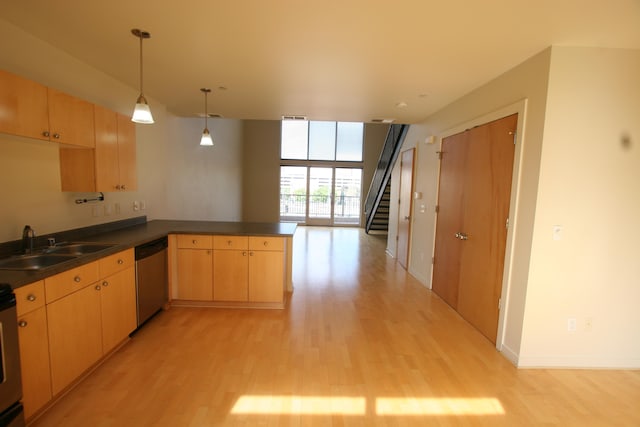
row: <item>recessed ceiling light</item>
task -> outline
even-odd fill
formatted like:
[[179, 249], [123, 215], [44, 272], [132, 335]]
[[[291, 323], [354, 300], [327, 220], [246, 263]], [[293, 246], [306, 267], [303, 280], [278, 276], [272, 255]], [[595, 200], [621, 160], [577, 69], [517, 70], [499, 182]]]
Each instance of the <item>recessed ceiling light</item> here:
[[376, 118], [371, 120], [372, 123], [380, 123], [389, 124], [394, 122], [396, 120], [392, 118]]
[[397, 102], [395, 106], [398, 108], [405, 108], [407, 107], [407, 103], [403, 101], [401, 102]]

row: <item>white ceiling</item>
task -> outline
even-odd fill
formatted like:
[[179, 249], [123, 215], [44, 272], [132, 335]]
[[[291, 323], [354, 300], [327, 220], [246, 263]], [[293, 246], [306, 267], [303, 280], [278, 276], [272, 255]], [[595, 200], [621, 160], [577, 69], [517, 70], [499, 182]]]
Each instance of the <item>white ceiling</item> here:
[[551, 45], [607, 47], [640, 49], [640, 0], [340, 0], [188, 0], [176, 1], [154, 0], [13, 0], [0, 1], [0, 17], [131, 86], [138, 88], [138, 40], [129, 31], [135, 27], [151, 32], [152, 38], [144, 41], [145, 94], [166, 105], [171, 112], [181, 116], [196, 116], [204, 111], [200, 87], [210, 87], [209, 112], [240, 119], [278, 119], [283, 115], [305, 115], [315, 120], [369, 121], [375, 118], [393, 118], [406, 124], [416, 122]]

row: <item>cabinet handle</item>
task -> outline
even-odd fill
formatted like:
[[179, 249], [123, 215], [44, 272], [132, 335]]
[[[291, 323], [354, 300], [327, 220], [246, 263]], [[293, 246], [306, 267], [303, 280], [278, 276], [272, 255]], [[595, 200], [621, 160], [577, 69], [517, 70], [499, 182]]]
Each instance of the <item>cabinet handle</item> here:
[[264, 243], [263, 243], [265, 247], [268, 246], [268, 241], [264, 241]]
[[195, 245], [197, 244], [197, 240], [195, 238], [193, 241], [192, 239], [192, 244]]
[[21, 320], [18, 322], [18, 326], [21, 327], [26, 327], [28, 325], [27, 321], [23, 320]]
[[61, 135], [58, 133], [54, 133], [53, 135], [54, 139], [60, 139]]
[[43, 136], [48, 138], [50, 136], [50, 132], [48, 131], [43, 131], [42, 134]]
[[116, 190], [120, 190], [120, 185], [116, 185], [115, 188]]
[[247, 252], [245, 251], [243, 251], [242, 254], [243, 256], [247, 256]]
[[117, 264], [121, 265], [125, 263], [124, 262], [122, 259], [118, 259], [117, 262]]
[[96, 285], [95, 288], [96, 290], [100, 291], [101, 290], [101, 286], [100, 285]]
[[125, 190], [126, 188], [124, 184], [120, 186], [121, 191], [122, 190]]
[[250, 251], [249, 254], [249, 256], [254, 256], [254, 252], [252, 251]]
[[109, 285], [109, 282], [107, 281], [103, 281], [102, 286], [103, 286], [105, 287]]
[[81, 282], [81, 280], [82, 280], [80, 276], [75, 276], [73, 280], [77, 283]]
[[27, 296], [27, 300], [32, 302], [36, 300], [36, 296], [32, 294], [30, 294]]

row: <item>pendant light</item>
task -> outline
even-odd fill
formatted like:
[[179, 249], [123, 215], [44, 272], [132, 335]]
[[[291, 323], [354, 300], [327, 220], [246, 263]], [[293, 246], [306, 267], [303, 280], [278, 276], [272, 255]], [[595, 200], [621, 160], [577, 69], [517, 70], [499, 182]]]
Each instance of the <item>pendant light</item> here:
[[132, 29], [131, 31], [133, 35], [139, 38], [140, 44], [140, 94], [136, 102], [135, 108], [131, 120], [136, 123], [149, 124], [153, 124], [154, 122], [149, 106], [143, 92], [143, 64], [142, 45], [143, 39], [148, 39], [151, 37], [150, 33], [139, 29]]
[[207, 109], [207, 96], [211, 91], [211, 89], [205, 88], [200, 89], [204, 94], [205, 104], [205, 127], [202, 134], [200, 142], [200, 146], [213, 146], [214, 144], [207, 125], [208, 114]]

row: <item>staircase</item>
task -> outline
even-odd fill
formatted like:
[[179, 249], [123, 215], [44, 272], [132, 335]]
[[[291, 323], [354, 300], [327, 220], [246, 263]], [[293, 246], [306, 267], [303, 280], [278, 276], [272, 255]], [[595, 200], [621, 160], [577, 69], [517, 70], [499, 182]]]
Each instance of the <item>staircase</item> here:
[[388, 228], [390, 205], [390, 183], [391, 173], [403, 142], [408, 131], [409, 125], [401, 125], [399, 124], [390, 126], [379, 160], [365, 203], [365, 212], [366, 218], [365, 231], [387, 232]]

